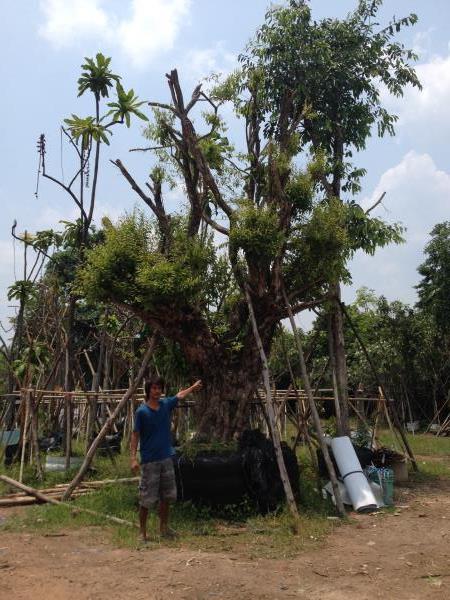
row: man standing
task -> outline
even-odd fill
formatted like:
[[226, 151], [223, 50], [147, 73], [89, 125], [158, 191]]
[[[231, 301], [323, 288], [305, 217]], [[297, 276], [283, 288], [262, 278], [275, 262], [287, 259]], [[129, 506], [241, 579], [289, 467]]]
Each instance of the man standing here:
[[140, 520], [140, 529], [142, 540], [147, 542], [147, 521], [149, 509], [159, 501], [160, 532], [162, 537], [173, 538], [176, 533], [168, 527], [169, 503], [175, 501], [177, 494], [174, 468], [171, 456], [174, 452], [171, 442], [170, 424], [172, 411], [180, 399], [184, 399], [189, 394], [201, 389], [202, 385], [200, 380], [189, 388], [179, 391], [175, 397], [161, 398], [164, 386], [164, 380], [160, 377], [155, 377], [145, 383], [144, 389], [146, 402], [136, 410], [134, 429], [131, 439], [131, 468], [135, 473], [139, 472], [139, 464], [136, 458], [138, 442], [140, 446], [141, 466], [141, 479], [139, 488]]

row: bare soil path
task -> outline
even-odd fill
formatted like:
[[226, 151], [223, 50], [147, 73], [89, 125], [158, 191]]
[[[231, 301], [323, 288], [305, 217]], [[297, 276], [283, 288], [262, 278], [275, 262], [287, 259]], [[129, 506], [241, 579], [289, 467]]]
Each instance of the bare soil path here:
[[[32, 600], [72, 600], [151, 599], [227, 600], [307, 598], [311, 600], [375, 600], [421, 600], [450, 598], [450, 481], [442, 481], [433, 485], [422, 485], [420, 490], [402, 489], [396, 512], [382, 515], [353, 516], [351, 524], [336, 528], [323, 544], [313, 549], [307, 549], [295, 558], [282, 560], [250, 559], [246, 554], [201, 552], [164, 546], [151, 550], [116, 549], [102, 538], [102, 530], [94, 528], [64, 531], [57, 535], [0, 533], [0, 600]], [[0, 517], [10, 515], [5, 508]]]

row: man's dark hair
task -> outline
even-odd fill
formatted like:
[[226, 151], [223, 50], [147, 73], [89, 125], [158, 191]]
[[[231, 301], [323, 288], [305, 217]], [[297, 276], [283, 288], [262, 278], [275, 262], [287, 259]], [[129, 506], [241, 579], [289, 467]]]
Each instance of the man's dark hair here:
[[159, 376], [152, 376], [151, 378], [145, 381], [144, 390], [146, 399], [150, 396], [150, 392], [152, 385], [156, 385], [160, 387], [163, 391], [165, 383], [163, 378]]

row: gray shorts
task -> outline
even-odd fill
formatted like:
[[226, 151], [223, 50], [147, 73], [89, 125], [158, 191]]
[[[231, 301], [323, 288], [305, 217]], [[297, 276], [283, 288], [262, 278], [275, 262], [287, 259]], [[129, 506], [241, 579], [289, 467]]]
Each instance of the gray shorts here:
[[172, 502], [176, 501], [177, 492], [174, 467], [171, 457], [161, 461], [157, 461], [141, 464], [141, 478], [139, 486], [139, 501], [141, 507], [150, 508], [160, 500]]

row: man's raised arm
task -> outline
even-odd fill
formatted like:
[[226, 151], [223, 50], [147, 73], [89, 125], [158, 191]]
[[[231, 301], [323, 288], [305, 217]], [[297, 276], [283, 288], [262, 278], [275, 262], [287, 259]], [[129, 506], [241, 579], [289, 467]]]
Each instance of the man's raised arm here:
[[184, 399], [186, 396], [201, 389], [202, 389], [202, 381], [198, 379], [193, 385], [188, 388], [179, 391], [176, 395], [176, 397], [180, 400]]

